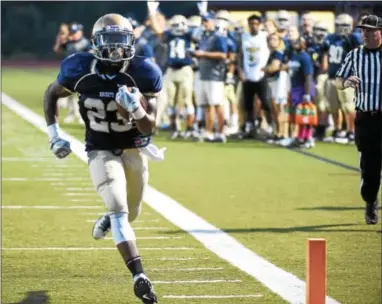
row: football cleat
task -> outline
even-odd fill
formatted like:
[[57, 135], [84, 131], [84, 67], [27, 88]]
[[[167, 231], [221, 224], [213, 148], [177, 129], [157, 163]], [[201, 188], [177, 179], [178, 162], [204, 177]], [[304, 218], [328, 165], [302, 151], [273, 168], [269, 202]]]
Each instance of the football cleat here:
[[106, 213], [98, 219], [95, 223], [93, 227], [92, 234], [94, 239], [96, 239], [96, 240], [105, 238], [106, 234], [111, 230], [111, 227], [110, 216]]
[[378, 223], [378, 202], [376, 201], [373, 203], [367, 203], [365, 209], [365, 220], [368, 225], [374, 225]]
[[141, 273], [141, 274], [135, 276], [134, 279], [134, 292], [137, 298], [139, 298], [145, 304], [151, 304], [158, 303], [157, 301], [157, 297], [154, 291], [154, 289], [150, 281], [145, 274]]

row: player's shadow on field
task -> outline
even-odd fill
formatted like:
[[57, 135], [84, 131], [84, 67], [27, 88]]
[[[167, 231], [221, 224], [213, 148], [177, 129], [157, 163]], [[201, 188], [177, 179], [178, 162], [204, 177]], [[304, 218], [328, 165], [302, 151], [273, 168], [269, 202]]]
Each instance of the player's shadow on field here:
[[[312, 211], [316, 210], [331, 211], [345, 211], [360, 210], [364, 210], [364, 207], [360, 206], [361, 207], [347, 207], [329, 206], [321, 206], [317, 207], [308, 207], [298, 208], [295, 210], [303, 210], [307, 211], [311, 210]], [[381, 206], [379, 207], [380, 211], [382, 209]]]
[[[357, 226], [360, 224], [351, 223], [346, 224], [333, 224], [310, 226], [305, 226], [285, 227], [275, 228], [271, 227], [263, 228], [234, 228], [220, 229], [227, 233], [280, 233], [303, 232], [375, 232], [375, 230], [365, 229], [342, 229], [339, 227], [346, 227]], [[222, 232], [215, 230], [193, 230], [189, 231], [177, 230], [173, 230], [171, 231], [163, 231], [167, 234], [188, 233], [213, 234], [218, 234]], [[340, 228], [338, 229], [330, 229], [332, 228]]]
[[29, 291], [26, 295], [25, 299], [22, 300], [22, 301], [15, 303], [9, 303], [12, 304], [45, 304], [50, 303], [50, 299], [46, 291]]

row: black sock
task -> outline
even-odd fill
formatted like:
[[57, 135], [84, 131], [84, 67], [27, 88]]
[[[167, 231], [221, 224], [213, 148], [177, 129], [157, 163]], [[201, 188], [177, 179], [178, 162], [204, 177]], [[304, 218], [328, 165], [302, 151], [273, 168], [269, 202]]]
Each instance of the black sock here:
[[143, 266], [141, 261], [141, 257], [139, 256], [136, 257], [131, 259], [126, 262], [126, 265], [128, 269], [129, 269], [133, 276], [133, 277], [136, 275], [144, 272], [143, 270]]

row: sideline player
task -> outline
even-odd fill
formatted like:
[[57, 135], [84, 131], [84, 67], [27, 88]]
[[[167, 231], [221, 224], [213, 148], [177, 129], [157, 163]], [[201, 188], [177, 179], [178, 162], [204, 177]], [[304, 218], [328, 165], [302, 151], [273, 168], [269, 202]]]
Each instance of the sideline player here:
[[[141, 202], [148, 180], [148, 172], [147, 157], [158, 160], [164, 159], [163, 152], [150, 143], [156, 124], [156, 96], [162, 87], [162, 75], [160, 69], [148, 58], [135, 56], [133, 27], [127, 19], [117, 14], [107, 14], [97, 20], [92, 31], [93, 54], [87, 53], [80, 53], [67, 57], [62, 63], [58, 78], [48, 86], [44, 98], [44, 109], [52, 152], [59, 158], [64, 158], [71, 152], [70, 143], [61, 137], [56, 117], [56, 106], [58, 98], [67, 96], [74, 92], [79, 93], [80, 112], [84, 120], [86, 128], [86, 148], [90, 175], [97, 191], [102, 198], [109, 212], [97, 221], [93, 230], [93, 237], [97, 239], [102, 238], [111, 229], [116, 246], [133, 277], [135, 295], [146, 304], [156, 303], [157, 299], [150, 281], [145, 274], [135, 241], [135, 234], [129, 223], [137, 218], [141, 210]], [[121, 107], [129, 113], [129, 120], [122, 116], [116, 107]], [[145, 108], [141, 103], [142, 94], [146, 99]]]

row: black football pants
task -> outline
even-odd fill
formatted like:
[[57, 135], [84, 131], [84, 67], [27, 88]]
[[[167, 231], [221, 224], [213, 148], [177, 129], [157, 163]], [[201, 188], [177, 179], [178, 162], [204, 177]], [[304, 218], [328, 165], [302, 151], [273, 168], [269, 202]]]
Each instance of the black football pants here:
[[382, 157], [382, 112], [363, 112], [357, 111], [355, 121], [355, 140], [357, 148], [360, 153], [361, 184], [361, 195], [364, 201], [368, 203], [372, 203], [376, 201], [381, 181]]

